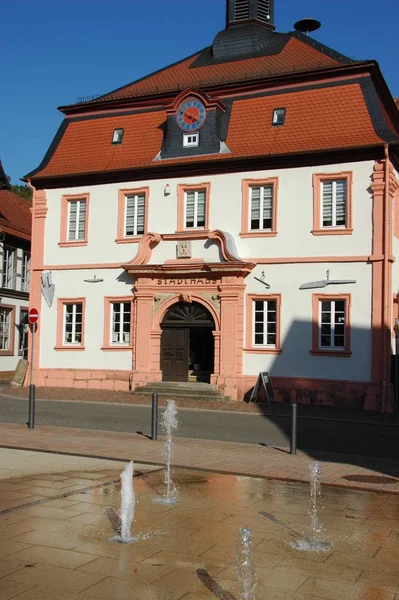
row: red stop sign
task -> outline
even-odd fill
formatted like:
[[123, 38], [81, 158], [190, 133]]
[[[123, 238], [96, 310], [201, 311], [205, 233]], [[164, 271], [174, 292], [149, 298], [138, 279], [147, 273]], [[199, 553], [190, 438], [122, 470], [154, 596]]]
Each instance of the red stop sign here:
[[28, 316], [28, 320], [30, 324], [34, 324], [38, 322], [39, 316], [38, 310], [35, 308], [31, 308], [29, 311]]

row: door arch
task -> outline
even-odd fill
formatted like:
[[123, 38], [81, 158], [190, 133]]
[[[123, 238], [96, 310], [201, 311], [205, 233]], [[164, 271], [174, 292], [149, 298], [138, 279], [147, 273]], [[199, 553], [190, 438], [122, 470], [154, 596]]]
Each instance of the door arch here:
[[171, 305], [165, 313], [160, 325], [162, 330], [161, 339], [160, 366], [163, 380], [180, 382], [195, 381], [203, 381], [210, 382], [210, 378], [214, 370], [214, 361], [215, 347], [214, 338], [215, 322], [213, 316], [207, 308], [198, 302], [190, 302], [178, 301]]

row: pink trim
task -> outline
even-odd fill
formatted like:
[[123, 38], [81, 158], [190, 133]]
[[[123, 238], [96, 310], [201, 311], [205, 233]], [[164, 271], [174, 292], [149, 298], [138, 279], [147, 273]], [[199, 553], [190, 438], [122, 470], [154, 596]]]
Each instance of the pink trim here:
[[[28, 179], [28, 184], [31, 188], [33, 192], [32, 205], [32, 233], [31, 256], [31, 273], [29, 303], [29, 308], [36, 308], [40, 311], [42, 305], [41, 282], [41, 274], [43, 269], [44, 259], [45, 233], [46, 216], [48, 211], [46, 194], [46, 190], [36, 190]], [[36, 373], [40, 366], [40, 350], [41, 322], [40, 317], [35, 330], [35, 336], [34, 355], [32, 358], [31, 349], [31, 338], [32, 332], [30, 327], [28, 330], [28, 354], [29, 368], [24, 381], [30, 381], [30, 374], [33, 361], [33, 383], [36, 383], [37, 376]]]
[[14, 356], [15, 348], [15, 320], [16, 306], [7, 304], [0, 303], [0, 308], [4, 308], [10, 310], [10, 316], [9, 339], [9, 350], [0, 350], [0, 356]]
[[319, 256], [297, 257], [261, 257], [245, 258], [245, 260], [257, 264], [301, 264], [306, 263], [310, 264], [323, 263], [342, 263], [361, 262], [359, 263], [378, 261], [382, 260], [382, 256], [354, 255], [356, 256]]
[[[278, 198], [279, 180], [278, 176], [273, 178], [259, 179], [246, 179], [242, 180], [242, 217], [240, 237], [244, 238], [265, 237], [275, 237], [277, 234]], [[273, 185], [272, 224], [271, 230], [250, 230], [249, 223], [250, 193], [250, 187], [266, 186], [264, 185]]]
[[138, 241], [142, 238], [142, 234], [129, 237], [125, 235], [125, 218], [126, 196], [132, 195], [145, 194], [145, 210], [144, 235], [148, 232], [149, 197], [150, 193], [150, 187], [141, 187], [143, 188], [123, 189], [118, 190], [118, 213], [117, 236], [116, 243], [134, 243]]
[[[111, 351], [131, 351], [133, 347], [133, 295], [125, 296], [119, 297], [115, 296], [111, 297], [104, 297], [104, 337], [102, 350]], [[131, 303], [131, 316], [130, 339], [130, 343], [126, 345], [120, 344], [111, 344], [111, 303]]]
[[172, 115], [175, 114], [180, 104], [190, 97], [198, 98], [205, 106], [208, 111], [217, 108], [223, 112], [227, 111], [227, 107], [219, 98], [211, 98], [205, 94], [202, 90], [191, 88], [186, 88], [174, 99], [172, 103], [165, 107], [165, 109], [168, 115]]
[[[85, 322], [86, 302], [86, 298], [79, 297], [81, 298], [57, 298], [57, 334], [55, 350], [60, 351], [80, 351], [85, 350]], [[69, 304], [75, 304], [78, 303], [82, 303], [82, 338], [81, 343], [72, 345], [64, 344], [63, 335], [63, 323], [64, 305]]]
[[[210, 196], [211, 184], [208, 182], [205, 183], [193, 184], [177, 184], [177, 191], [178, 198], [177, 209], [178, 216], [177, 220], [177, 232], [192, 232], [199, 231], [203, 232], [209, 230], [209, 218]], [[198, 228], [187, 228], [185, 225], [184, 213], [185, 215], [185, 193], [189, 191], [199, 191], [204, 189], [206, 193], [205, 210], [205, 223], [204, 227]]]
[[194, 264], [200, 264], [203, 266], [205, 263], [204, 259], [198, 258], [200, 259], [192, 259], [194, 258], [189, 259], [185, 259], [181, 258], [183, 259], [169, 259], [164, 262], [165, 265], [187, 265], [191, 267]]
[[[313, 225], [312, 234], [317, 236], [326, 235], [349, 235], [353, 233], [352, 222], [353, 186], [353, 172], [340, 172], [338, 173], [331, 173], [313, 174]], [[337, 180], [338, 179], [346, 179], [347, 183], [347, 195], [346, 218], [346, 225], [342, 229], [341, 227], [337, 228], [322, 227], [321, 222], [321, 184], [325, 181]]]
[[231, 254], [228, 249], [228, 244], [227, 240], [226, 235], [223, 231], [216, 229], [217, 230], [212, 230], [209, 234], [208, 238], [211, 240], [217, 240], [220, 245], [220, 249], [223, 257], [225, 261], [230, 262], [237, 262], [240, 258]]
[[[264, 354], [281, 354], [281, 294], [247, 294], [246, 299], [246, 347], [244, 351], [249, 353]], [[268, 348], [258, 347], [253, 344], [253, 301], [260, 301], [275, 300], [277, 303], [277, 320], [276, 343], [275, 348]]]
[[[351, 294], [340, 294], [336, 295], [324, 294], [312, 294], [312, 348], [310, 352], [313, 355], [333, 357], [349, 357], [351, 354], [351, 330], [350, 321], [351, 299]], [[345, 300], [345, 346], [344, 350], [323, 350], [319, 348], [319, 329], [320, 325], [319, 320], [319, 303], [324, 300], [328, 301]]]
[[154, 233], [148, 233], [140, 238], [138, 250], [135, 258], [130, 261], [127, 265], [122, 265], [121, 268], [126, 268], [130, 266], [137, 265], [144, 265], [148, 263], [151, 257], [153, 248], [157, 246], [160, 242], [161, 238], [160, 234]]
[[209, 235], [209, 230], [201, 229], [202, 230], [188, 229], [190, 230], [181, 231], [176, 233], [168, 234], [162, 234], [162, 240], [169, 241], [181, 240], [184, 239], [189, 240], [204, 239], [208, 239]]
[[[61, 227], [59, 247], [84, 246], [88, 245], [88, 229], [89, 217], [90, 193], [81, 193], [83, 194], [69, 195], [62, 195], [61, 200]], [[84, 235], [84, 240], [68, 240], [68, 223], [69, 203], [72, 201], [77, 201], [80, 200], [86, 200], [85, 232]]]
[[104, 370], [78, 369], [38, 369], [37, 376], [37, 385], [44, 387], [67, 387], [77, 389], [106, 390], [123, 391], [128, 392], [130, 389], [130, 371]]

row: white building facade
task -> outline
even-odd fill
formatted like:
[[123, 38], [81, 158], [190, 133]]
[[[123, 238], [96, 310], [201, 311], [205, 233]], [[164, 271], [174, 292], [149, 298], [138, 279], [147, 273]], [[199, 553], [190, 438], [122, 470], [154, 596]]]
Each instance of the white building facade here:
[[[269, 23], [262, 22], [262, 11], [250, 20], [234, 13], [235, 0], [229, 0], [227, 29], [216, 37], [211, 50], [190, 58], [187, 73], [175, 73], [176, 65], [164, 70], [170, 81], [168, 92], [154, 93], [157, 74], [149, 76], [144, 89], [141, 81], [89, 103], [64, 108], [65, 121], [42, 165], [26, 177], [35, 189], [34, 201], [32, 305], [40, 310], [37, 351], [34, 357], [34, 380], [38, 385], [129, 391], [156, 381], [208, 381], [234, 400], [248, 398], [260, 372], [270, 373], [277, 400], [391, 411], [394, 405], [391, 369], [392, 324], [397, 312], [394, 259], [398, 189], [395, 127], [399, 119], [395, 105], [377, 95], [375, 82], [383, 80], [376, 65], [357, 64], [296, 34], [286, 34], [285, 46], [276, 52], [281, 40]], [[326, 61], [322, 74], [311, 62], [292, 65], [296, 75], [270, 75], [277, 54], [296, 62], [296, 45]], [[241, 44], [259, 29], [269, 42], [255, 55]], [[204, 73], [222, 65], [225, 77], [207, 87]], [[378, 125], [366, 98], [365, 85], [380, 108]], [[54, 300], [42, 293], [43, 276], [50, 273]], [[234, 65], [234, 78], [226, 84], [226, 67]], [[248, 11], [257, 11], [257, 0], [248, 0]], [[237, 82], [240, 64], [246, 76]], [[195, 81], [189, 69], [201, 69]]]

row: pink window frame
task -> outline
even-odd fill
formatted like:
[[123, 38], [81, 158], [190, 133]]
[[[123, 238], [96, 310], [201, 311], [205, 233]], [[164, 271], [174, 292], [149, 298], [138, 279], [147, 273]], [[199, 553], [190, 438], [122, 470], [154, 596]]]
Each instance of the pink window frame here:
[[[351, 304], [351, 294], [341, 294], [337, 295], [321, 294], [312, 294], [312, 345], [311, 354], [315, 355], [333, 357], [350, 357], [352, 353], [351, 350], [351, 322], [350, 318]], [[340, 301], [344, 300], [346, 304], [345, 319], [345, 347], [343, 350], [339, 349], [328, 349], [324, 350], [319, 348], [320, 312], [320, 301]]]
[[[352, 221], [353, 201], [353, 174], [350, 170], [349, 172], [328, 173], [318, 174], [313, 174], [313, 225], [312, 234], [317, 236], [332, 235], [351, 235], [353, 231]], [[321, 183], [328, 181], [338, 180], [344, 178], [347, 182], [347, 200], [346, 223], [346, 227], [322, 227], [321, 220], [322, 209], [321, 204], [322, 199], [321, 192]]]
[[[190, 185], [184, 184], [178, 184], [177, 189], [177, 229], [176, 233], [183, 232], [186, 234], [193, 234], [193, 238], [198, 234], [209, 231], [209, 217], [210, 203], [211, 185], [209, 181], [205, 183], [191, 184]], [[189, 191], [199, 191], [204, 189], [206, 193], [205, 214], [205, 223], [204, 227], [198, 228], [186, 228], [185, 223], [185, 193]]]
[[[120, 296], [104, 297], [104, 336], [102, 350], [111, 351], [131, 351], [133, 347], [133, 296]], [[128, 345], [116, 344], [111, 344], [111, 305], [114, 303], [130, 303], [131, 307], [130, 339], [130, 343]]]
[[[243, 350], [250, 353], [263, 354], [281, 354], [281, 294], [248, 294], [246, 297], [246, 346]], [[253, 311], [253, 306], [255, 301], [276, 301], [277, 315], [276, 340], [276, 348], [268, 347], [255, 346], [253, 342], [253, 328], [254, 324]]]
[[[81, 298], [57, 298], [57, 333], [55, 350], [60, 351], [85, 351], [85, 324], [86, 302], [86, 298], [79, 297]], [[82, 340], [80, 344], [69, 344], [64, 344], [63, 334], [64, 330], [63, 326], [64, 324], [64, 305], [69, 304], [75, 304], [78, 303], [82, 303]]]
[[[242, 180], [242, 219], [240, 236], [243, 238], [266, 237], [274, 237], [277, 235], [278, 203], [279, 177], [272, 177], [274, 178], [258, 179], [246, 179]], [[250, 210], [250, 187], [259, 187], [272, 184], [273, 188], [272, 221], [272, 228], [269, 230], [250, 230], [249, 226], [250, 222], [249, 212]]]
[[[88, 246], [88, 229], [89, 217], [90, 195], [89, 193], [81, 193], [83, 194], [69, 195], [62, 195], [61, 202], [61, 229], [59, 247], [71, 247]], [[73, 201], [77, 201], [80, 200], [85, 200], [86, 202], [85, 236], [83, 240], [68, 240], [68, 227], [69, 207], [69, 203]]]
[[10, 318], [9, 341], [10, 339], [9, 346], [9, 350], [0, 350], [0, 356], [14, 356], [15, 346], [15, 317], [16, 309], [15, 305], [10, 305], [1, 303], [0, 308], [8, 309], [10, 312]]
[[[148, 225], [149, 203], [150, 187], [141, 187], [143, 188], [121, 189], [118, 192], [118, 211], [117, 234], [116, 243], [120, 244], [131, 243], [135, 243], [147, 233], [148, 233]], [[125, 236], [125, 231], [126, 197], [132, 195], [137, 195], [140, 194], [145, 194], [145, 208], [144, 229], [144, 233], [136, 236]]]

